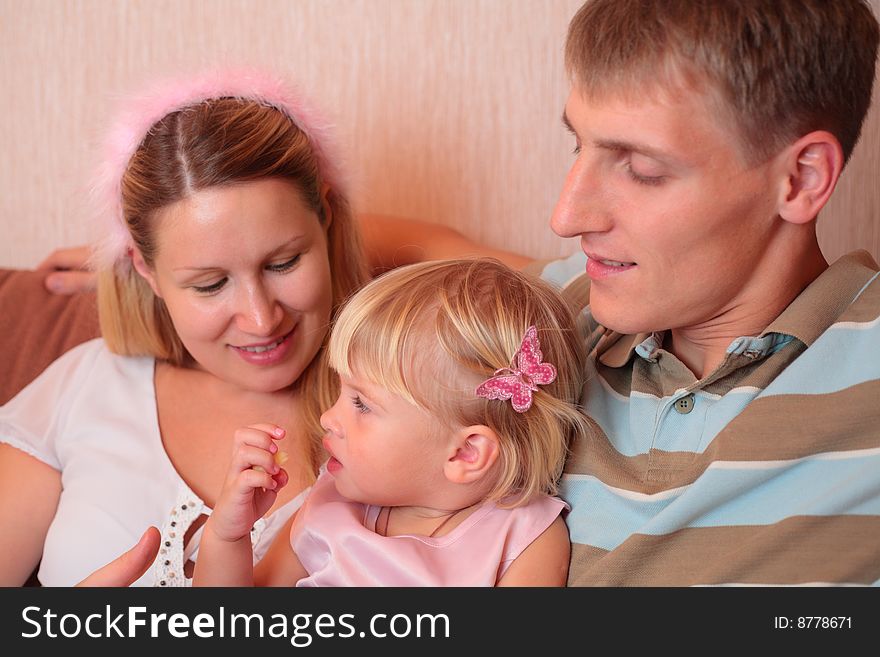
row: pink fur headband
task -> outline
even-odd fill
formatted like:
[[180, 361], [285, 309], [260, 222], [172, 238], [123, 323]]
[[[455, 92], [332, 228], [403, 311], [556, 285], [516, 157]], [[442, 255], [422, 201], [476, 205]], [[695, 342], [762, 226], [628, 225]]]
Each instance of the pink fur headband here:
[[293, 88], [277, 77], [252, 69], [223, 69], [205, 72], [192, 76], [162, 80], [127, 99], [111, 125], [104, 140], [103, 155], [91, 192], [102, 227], [100, 241], [95, 245], [91, 264], [95, 268], [109, 268], [128, 260], [132, 240], [123, 216], [121, 201], [121, 180], [133, 155], [154, 125], [168, 114], [210, 99], [229, 97], [256, 101], [273, 107], [286, 114], [308, 138], [316, 155], [322, 179], [334, 189], [345, 193], [343, 176], [338, 167], [338, 158], [330, 124]]

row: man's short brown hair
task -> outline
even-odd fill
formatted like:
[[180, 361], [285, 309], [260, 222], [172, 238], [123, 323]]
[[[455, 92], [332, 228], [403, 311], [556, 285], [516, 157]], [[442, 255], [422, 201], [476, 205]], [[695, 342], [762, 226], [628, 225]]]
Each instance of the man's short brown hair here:
[[570, 23], [566, 47], [566, 64], [576, 89], [587, 95], [613, 93], [634, 94], [676, 85], [710, 93], [722, 111], [721, 119], [731, 121], [742, 139], [743, 154], [752, 161], [761, 161], [812, 130], [826, 130], [838, 137], [847, 160], [858, 139], [871, 98], [878, 44], [878, 23], [865, 0], [590, 0], [582, 6]]

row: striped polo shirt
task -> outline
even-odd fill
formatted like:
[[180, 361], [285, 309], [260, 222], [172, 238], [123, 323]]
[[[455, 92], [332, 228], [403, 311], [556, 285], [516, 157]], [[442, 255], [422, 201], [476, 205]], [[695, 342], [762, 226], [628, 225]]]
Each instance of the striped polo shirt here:
[[[574, 446], [561, 483], [561, 496], [573, 507], [567, 518], [572, 545], [569, 585], [647, 586], [857, 584], [880, 584], [880, 277], [877, 263], [861, 250], [841, 258], [811, 283], [761, 335], [736, 338], [728, 347], [726, 358], [716, 370], [700, 381], [675, 356], [662, 348], [663, 334], [620, 335], [595, 324], [587, 306], [580, 314], [590, 355], [582, 402], [585, 412], [597, 422], [597, 431]], [[543, 267], [542, 277], [563, 287], [567, 296], [587, 301], [589, 282], [584, 273], [585, 256], [579, 254]]]

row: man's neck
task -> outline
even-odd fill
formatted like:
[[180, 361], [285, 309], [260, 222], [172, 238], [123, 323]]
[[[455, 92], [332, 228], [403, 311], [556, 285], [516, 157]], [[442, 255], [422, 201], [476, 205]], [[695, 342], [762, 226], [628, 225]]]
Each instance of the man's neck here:
[[814, 240], [807, 250], [795, 257], [781, 257], [782, 266], [775, 267], [772, 276], [763, 276], [756, 279], [738, 302], [705, 322], [697, 325], [673, 329], [667, 333], [663, 347], [676, 356], [699, 379], [703, 379], [714, 371], [725, 359], [729, 345], [738, 337], [759, 335], [781, 314], [795, 298], [827, 268], [828, 264], [822, 255], [817, 244]]

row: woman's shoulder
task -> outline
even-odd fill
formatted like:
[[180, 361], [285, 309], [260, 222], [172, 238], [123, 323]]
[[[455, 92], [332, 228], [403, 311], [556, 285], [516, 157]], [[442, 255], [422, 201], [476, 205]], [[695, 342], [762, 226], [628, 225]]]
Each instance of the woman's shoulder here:
[[103, 383], [108, 384], [119, 378], [141, 377], [147, 373], [152, 374], [155, 359], [147, 356], [124, 356], [111, 352], [102, 338], [95, 338], [74, 347], [54, 361], [38, 378], [63, 372], [65, 377], [69, 379], [77, 374], [81, 376], [103, 378]]
[[61, 418], [72, 405], [79, 404], [81, 399], [92, 406], [121, 391], [131, 394], [135, 391], [152, 394], [152, 374], [154, 359], [125, 357], [111, 353], [102, 339], [96, 338], [72, 348], [53, 362], [3, 406], [0, 418], [8, 420], [21, 415], [47, 417], [51, 415]]

